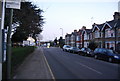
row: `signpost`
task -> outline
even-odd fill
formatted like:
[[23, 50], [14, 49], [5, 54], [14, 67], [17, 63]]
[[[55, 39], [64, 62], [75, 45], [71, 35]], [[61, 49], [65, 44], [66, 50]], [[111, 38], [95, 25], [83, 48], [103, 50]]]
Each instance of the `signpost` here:
[[21, 0], [6, 0], [6, 8], [16, 9], [20, 9], [20, 8], [21, 2], [20, 4]]
[[7, 79], [11, 79], [11, 35], [12, 25], [13, 13], [13, 9], [20, 9], [20, 4], [21, 0], [7, 0], [6, 3], [6, 8], [9, 8], [10, 10], [10, 18], [8, 31], [7, 38], [7, 53], [5, 54], [7, 54], [6, 58], [7, 64]]

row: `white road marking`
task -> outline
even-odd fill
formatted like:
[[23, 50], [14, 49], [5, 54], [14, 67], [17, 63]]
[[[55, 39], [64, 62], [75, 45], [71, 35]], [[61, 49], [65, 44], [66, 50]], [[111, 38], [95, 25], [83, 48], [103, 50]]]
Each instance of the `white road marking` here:
[[88, 66], [78, 62], [75, 63], [82, 65], [80, 66], [82, 66], [87, 68], [97, 73], [102, 75], [102, 73]]
[[51, 69], [46, 58], [44, 54], [43, 49], [41, 49], [41, 53], [42, 52], [45, 59], [45, 61], [51, 74], [53, 80], [55, 81], [55, 78]]

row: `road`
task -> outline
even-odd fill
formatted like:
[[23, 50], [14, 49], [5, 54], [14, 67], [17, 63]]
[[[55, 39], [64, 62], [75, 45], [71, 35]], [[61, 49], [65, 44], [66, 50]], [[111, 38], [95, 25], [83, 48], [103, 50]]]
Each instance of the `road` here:
[[98, 60], [91, 57], [87, 57], [79, 55], [66, 52], [62, 51], [62, 49], [53, 47], [49, 48], [42, 48], [44, 54], [50, 67], [53, 74], [56, 80], [57, 79], [120, 79], [120, 68], [119, 64], [106, 62], [107, 61]]

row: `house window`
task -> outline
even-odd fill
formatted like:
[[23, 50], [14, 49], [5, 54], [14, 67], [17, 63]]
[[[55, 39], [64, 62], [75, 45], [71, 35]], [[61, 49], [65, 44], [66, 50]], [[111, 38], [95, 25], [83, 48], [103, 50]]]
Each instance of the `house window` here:
[[89, 45], [89, 43], [87, 43], [87, 48]]
[[77, 36], [77, 39], [75, 40], [80, 41], [80, 36]]
[[87, 34], [84, 34], [84, 40], [87, 40]]
[[88, 35], [88, 40], [92, 39], [92, 37], [91, 33], [89, 34]]
[[118, 35], [116, 36], [120, 37], [120, 29], [118, 29]]
[[105, 38], [111, 37], [111, 33], [110, 29], [106, 29], [105, 32]]
[[115, 33], [114, 30], [111, 30], [110, 33], [111, 33], [111, 37], [115, 37]]
[[106, 29], [105, 32], [105, 36], [106, 38], [111, 37], [115, 37], [115, 35], [114, 30]]
[[100, 34], [98, 30], [96, 31], [95, 32], [95, 38], [99, 38], [100, 36]]
[[88, 36], [89, 41], [91, 38], [92, 40], [92, 36], [91, 32]]

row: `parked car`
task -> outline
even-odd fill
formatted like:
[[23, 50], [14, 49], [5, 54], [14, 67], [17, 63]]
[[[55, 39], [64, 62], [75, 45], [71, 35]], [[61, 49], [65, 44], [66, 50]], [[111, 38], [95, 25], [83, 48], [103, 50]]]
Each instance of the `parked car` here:
[[108, 61], [111, 62], [117, 61], [120, 62], [120, 54], [119, 54], [116, 52], [110, 49], [100, 48], [96, 48], [94, 52], [94, 58], [99, 59], [103, 59]]
[[69, 51], [69, 50], [71, 47], [72, 46], [66, 45], [63, 46], [63, 51]]
[[76, 47], [71, 47], [69, 50], [69, 52], [74, 53], [79, 53], [80, 49]]
[[87, 56], [93, 56], [94, 55], [92, 50], [89, 48], [82, 48], [79, 53], [79, 54]]

